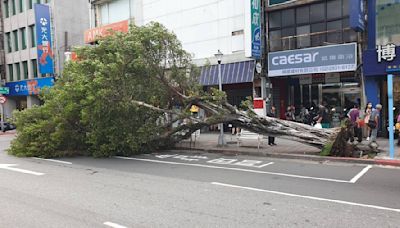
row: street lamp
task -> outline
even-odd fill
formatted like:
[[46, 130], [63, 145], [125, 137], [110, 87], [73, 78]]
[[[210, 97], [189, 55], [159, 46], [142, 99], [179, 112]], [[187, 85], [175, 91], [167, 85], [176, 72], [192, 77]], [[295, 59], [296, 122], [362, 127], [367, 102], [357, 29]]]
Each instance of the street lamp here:
[[[217, 58], [218, 64], [218, 71], [219, 89], [221, 91], [223, 91], [222, 88], [221, 68], [221, 62], [223, 54], [219, 49], [216, 55], [215, 53], [215, 57]], [[220, 130], [220, 134], [218, 138], [218, 145], [221, 146], [225, 145], [227, 143], [225, 143], [223, 127], [223, 123], [220, 123], [219, 126]]]

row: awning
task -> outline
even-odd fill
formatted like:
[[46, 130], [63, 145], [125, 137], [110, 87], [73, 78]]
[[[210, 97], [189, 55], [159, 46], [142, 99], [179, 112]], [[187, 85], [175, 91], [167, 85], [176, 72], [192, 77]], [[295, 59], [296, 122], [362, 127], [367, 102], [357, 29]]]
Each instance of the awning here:
[[[255, 63], [253, 59], [249, 61], [247, 61], [225, 64], [221, 64], [221, 72], [222, 84], [233, 84], [240, 83], [253, 82], [254, 76]], [[201, 73], [199, 81], [201, 85], [207, 86], [214, 85], [219, 85], [218, 76], [218, 65], [212, 65], [210, 66], [205, 66], [201, 68]]]

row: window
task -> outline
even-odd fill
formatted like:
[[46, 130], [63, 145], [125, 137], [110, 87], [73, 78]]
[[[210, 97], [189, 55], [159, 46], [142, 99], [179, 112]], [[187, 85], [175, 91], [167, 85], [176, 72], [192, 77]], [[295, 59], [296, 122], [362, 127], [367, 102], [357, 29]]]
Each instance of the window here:
[[343, 16], [349, 16], [349, 0], [343, 0], [342, 7], [343, 5]]
[[277, 12], [271, 12], [269, 18], [269, 27], [272, 28], [276, 28], [281, 27], [281, 12], [279, 11]]
[[[342, 7], [341, 0], [332, 0], [327, 2], [327, 19], [333, 19], [340, 18], [342, 15]], [[334, 10], [329, 10], [331, 9], [336, 9]]]
[[30, 25], [32, 26], [29, 26], [30, 39], [31, 47], [35, 47], [36, 45], [36, 36], [35, 25]]
[[325, 19], [325, 3], [320, 3], [318, 4], [314, 4], [310, 6], [310, 20], [311, 22], [315, 22], [324, 21]]
[[8, 64], [9, 77], [9, 81], [13, 81], [14, 79], [14, 77], [13, 64]]
[[27, 79], [28, 79], [28, 63], [29, 62], [25, 61], [21, 64], [23, 65], [23, 69], [24, 77], [22, 78]]
[[18, 30], [14, 30], [16, 31], [13, 31], [14, 47], [14, 51], [18, 51], [19, 50], [18, 41]]
[[296, 42], [295, 44], [296, 39], [295, 34], [296, 36], [295, 28], [293, 27], [289, 27], [291, 28], [286, 28], [281, 30], [282, 42], [282, 48], [283, 50], [287, 50], [294, 49], [296, 46]]
[[270, 42], [270, 51], [276, 51], [281, 50], [281, 31], [279, 30], [275, 31], [271, 31], [270, 34], [270, 38], [269, 36]]
[[296, 28], [296, 33], [298, 37], [297, 38], [297, 48], [301, 48], [308, 47], [311, 45], [310, 38], [310, 25], [304, 25], [306, 26], [301, 26]]
[[283, 17], [281, 21], [282, 23], [282, 27], [293, 26], [295, 25], [295, 13], [294, 9], [290, 9], [286, 10], [283, 10], [282, 13], [282, 17]]
[[21, 14], [24, 10], [24, 6], [25, 8], [24, 4], [25, 0], [19, 0], [19, 11]]
[[20, 65], [21, 64], [17, 63], [15, 65], [16, 72], [16, 76], [18, 81], [21, 80], [21, 76]]
[[312, 35], [311, 38], [311, 42], [312, 46], [319, 46], [324, 44], [325, 41], [326, 43], [326, 34], [323, 32], [326, 31], [326, 24], [324, 23], [317, 23], [311, 25], [311, 31]]
[[33, 8], [33, 0], [29, 0], [28, 8], [31, 9]]
[[12, 15], [15, 15], [16, 13], [16, 0], [12, 0]]
[[327, 42], [330, 43], [342, 43], [342, 21], [340, 20], [336, 21], [328, 22], [327, 24], [327, 28], [328, 32], [327, 37]]
[[10, 10], [9, 7], [9, 2], [8, 1], [4, 1], [4, 3], [5, 17], [8, 18], [10, 16], [9, 11]]
[[296, 18], [297, 24], [300, 24], [309, 23], [309, 17], [310, 13], [309, 10], [309, 6], [304, 6], [306, 7], [301, 7], [296, 9]]
[[6, 32], [6, 37], [7, 49], [8, 53], [11, 53], [12, 51], [12, 45], [11, 38], [11, 34], [9, 31], [7, 34]]
[[21, 31], [21, 41], [22, 47], [21, 45], [22, 50], [26, 49], [27, 48], [26, 37], [26, 28], [22, 28], [20, 29]]
[[34, 59], [31, 61], [33, 73], [34, 78], [37, 78], [38, 76], [37, 61], [38, 60]]
[[343, 19], [342, 23], [343, 29], [343, 41], [346, 42], [353, 42], [357, 41], [357, 33], [353, 30], [349, 28], [349, 18], [345, 18], [347, 19]]

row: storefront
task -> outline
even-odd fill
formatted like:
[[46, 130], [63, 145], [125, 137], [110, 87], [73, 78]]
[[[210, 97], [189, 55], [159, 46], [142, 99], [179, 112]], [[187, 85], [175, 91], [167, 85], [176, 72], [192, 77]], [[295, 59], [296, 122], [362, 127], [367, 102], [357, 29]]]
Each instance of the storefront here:
[[[389, 59], [384, 56], [386, 59], [379, 58], [379, 49], [369, 50], [364, 51], [363, 56], [363, 70], [365, 78], [365, 88], [367, 100], [375, 105], [379, 103], [383, 105], [382, 116], [382, 122], [386, 123], [388, 119], [388, 115], [387, 76], [387, 70], [395, 67], [400, 69], [400, 47], [396, 47], [391, 50], [390, 45], [377, 46], [384, 49], [388, 48], [387, 52], [392, 54]], [[393, 95], [395, 112], [395, 116], [400, 113], [400, 75], [395, 75], [393, 82]], [[382, 125], [382, 134], [386, 136], [388, 131], [384, 130], [385, 126]]]
[[23, 110], [31, 107], [34, 105], [41, 105], [42, 103], [38, 96], [44, 87], [52, 87], [54, 84], [54, 77], [47, 77], [45, 78], [39, 78], [27, 80], [6, 83], [6, 85], [9, 89], [9, 93], [7, 96], [7, 101], [5, 105], [6, 110], [5, 113], [7, 117], [11, 117], [14, 110]]
[[317, 108], [319, 104], [323, 104], [330, 111], [342, 114], [348, 110], [356, 104], [361, 104], [361, 91], [359, 79], [356, 73], [357, 63], [357, 47], [355, 43], [348, 43], [350, 44], [332, 45], [319, 47], [269, 53], [268, 60], [268, 73], [273, 85], [273, 95], [274, 99], [273, 103], [278, 107], [280, 117], [284, 119], [284, 113], [287, 106], [295, 106], [298, 111], [303, 106], [308, 109]]

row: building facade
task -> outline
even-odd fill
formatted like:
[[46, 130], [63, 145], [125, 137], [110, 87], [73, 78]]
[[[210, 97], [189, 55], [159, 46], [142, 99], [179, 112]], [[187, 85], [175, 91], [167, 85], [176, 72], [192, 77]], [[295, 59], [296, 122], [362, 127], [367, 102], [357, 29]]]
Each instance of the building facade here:
[[317, 108], [321, 103], [331, 111], [331, 126], [338, 126], [337, 116], [341, 115], [356, 104], [362, 103], [362, 79], [359, 66], [360, 62], [360, 54], [362, 50], [362, 43], [361, 36], [350, 27], [350, 0], [298, 0], [296, 1], [267, 1], [265, 12], [267, 29], [266, 35], [268, 56], [267, 60], [268, 76], [273, 86], [272, 92], [274, 104], [277, 108], [280, 117], [285, 118], [284, 114], [288, 106], [295, 106], [298, 113], [301, 107], [312, 108]]
[[86, 0], [71, 1], [55, 0], [6, 0], [1, 2], [3, 11], [2, 17], [4, 24], [5, 72], [6, 85], [10, 90], [5, 107], [6, 116], [10, 116], [13, 110], [21, 110], [32, 106], [41, 104], [38, 94], [41, 88], [45, 86], [52, 86], [54, 82], [54, 77], [60, 76], [62, 71], [64, 59], [64, 52], [69, 50], [72, 46], [83, 45], [82, 33], [89, 26], [88, 3]]
[[125, 0], [103, 1], [91, 1], [91, 9], [92, 27], [85, 33], [91, 36], [107, 25], [121, 31], [120, 27], [116, 28], [115, 25], [126, 20], [140, 26], [153, 21], [161, 23], [171, 31], [175, 33], [182, 44], [184, 50], [193, 55], [193, 62], [201, 68], [200, 82], [207, 89], [218, 86], [217, 59], [213, 56], [220, 50], [223, 54], [221, 63], [223, 90], [227, 93], [229, 102], [237, 106], [248, 97], [253, 97], [254, 89], [255, 61], [249, 57], [249, 38], [247, 32], [249, 24], [245, 14], [252, 3], [241, 0], [205, 0], [201, 1], [191, 0], [182, 1], [174, 0], [161, 0], [157, 1], [145, 0]]

